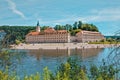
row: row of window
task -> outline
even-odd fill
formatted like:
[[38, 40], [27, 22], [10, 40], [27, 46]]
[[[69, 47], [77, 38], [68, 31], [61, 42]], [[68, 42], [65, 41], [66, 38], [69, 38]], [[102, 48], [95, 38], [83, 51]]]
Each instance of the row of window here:
[[56, 35], [56, 34], [59, 35], [63, 34], [64, 35], [69, 33], [65, 32], [56, 32], [58, 33], [54, 32], [56, 33], [45, 33], [45, 35], [53, 35], [51, 34]]
[[67, 38], [54, 39], [50, 38], [44, 39], [37, 39], [39, 38], [35, 39], [36, 38], [30, 39], [29, 38], [26, 40], [31, 41], [38, 41], [51, 40], [67, 40]]
[[100, 38], [104, 38], [102, 37], [96, 36], [92, 37], [88, 36], [84, 36], [81, 38], [91, 38], [95, 39]]
[[30, 38], [53, 38], [66, 37], [70, 37], [68, 36], [41, 36], [43, 37], [39, 36], [27, 36]]
[[35, 39], [68, 39], [68, 37], [52, 37], [54, 38], [50, 37], [43, 37], [45, 38], [33, 37], [34, 38], [30, 37], [25, 38], [28, 39], [32, 39], [30, 40]]
[[68, 41], [66, 40], [52, 40], [50, 41], [50, 40], [38, 41], [32, 40], [30, 40], [26, 42], [66, 42]]

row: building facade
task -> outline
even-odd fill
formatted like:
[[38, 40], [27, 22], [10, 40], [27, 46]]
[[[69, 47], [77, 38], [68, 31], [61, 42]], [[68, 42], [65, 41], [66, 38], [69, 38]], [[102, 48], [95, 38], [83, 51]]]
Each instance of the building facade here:
[[65, 43], [70, 42], [70, 35], [68, 31], [66, 30], [55, 30], [52, 28], [48, 28], [43, 31], [40, 31], [39, 23], [38, 22], [36, 29], [36, 31], [35, 32], [31, 32], [26, 35], [26, 42], [29, 43]]
[[48, 28], [43, 31], [40, 31], [39, 22], [37, 24], [36, 31], [35, 32], [31, 32], [26, 35], [26, 42], [29, 43], [61, 43], [76, 42], [94, 42], [99, 41], [105, 39], [103, 35], [99, 32], [87, 31], [82, 30], [75, 35], [77, 36], [71, 36], [69, 32], [66, 30], [55, 30], [52, 28]]
[[99, 41], [105, 39], [103, 35], [99, 32], [88, 31], [84, 31], [82, 30], [76, 34], [77, 41], [80, 42], [94, 42]]

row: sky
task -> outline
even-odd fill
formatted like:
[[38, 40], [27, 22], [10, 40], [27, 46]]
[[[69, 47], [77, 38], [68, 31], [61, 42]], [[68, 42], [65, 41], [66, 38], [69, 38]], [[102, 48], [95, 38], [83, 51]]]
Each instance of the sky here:
[[63, 25], [67, 24], [71, 24], [71, 25], [76, 21], [82, 21], [83, 23], [87, 23], [96, 25], [101, 33], [105, 35], [111, 35], [115, 34], [116, 31], [120, 30], [120, 0], [0, 0], [0, 26], [5, 25], [10, 25], [12, 26], [16, 25], [27, 26], [36, 26], [38, 19], [41, 26], [45, 26], [44, 25], [53, 27], [58, 24]]

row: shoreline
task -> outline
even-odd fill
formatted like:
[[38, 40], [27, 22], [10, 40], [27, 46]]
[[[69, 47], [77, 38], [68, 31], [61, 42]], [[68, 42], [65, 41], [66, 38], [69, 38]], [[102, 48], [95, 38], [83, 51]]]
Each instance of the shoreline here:
[[117, 44], [95, 44], [81, 43], [38, 43], [26, 44], [22, 43], [18, 45], [11, 45], [11, 48], [9, 49], [21, 49], [25, 50], [29, 49], [27, 50], [32, 49], [82, 49], [95, 48], [105, 48], [109, 47], [120, 46], [120, 44], [116, 45]]

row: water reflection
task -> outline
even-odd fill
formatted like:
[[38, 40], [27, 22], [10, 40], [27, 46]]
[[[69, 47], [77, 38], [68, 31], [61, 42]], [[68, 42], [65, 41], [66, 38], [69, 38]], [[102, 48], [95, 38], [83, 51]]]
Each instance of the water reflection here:
[[[27, 74], [29, 75], [34, 74], [37, 72], [43, 73], [41, 72], [43, 72], [43, 68], [47, 66], [50, 70], [54, 72], [60, 64], [61, 63], [65, 62], [68, 58], [69, 57], [74, 57], [79, 59], [80, 61], [82, 58], [82, 64], [87, 66], [89, 69], [89, 65], [91, 65], [91, 63], [92, 63], [99, 66], [101, 64], [102, 60], [103, 59], [107, 59], [109, 55], [109, 58], [107, 62], [108, 64], [108, 61], [111, 65], [111, 61], [115, 61], [113, 59], [115, 55], [115, 58], [116, 62], [119, 62], [119, 56], [117, 55], [116, 57], [115, 53], [118, 54], [119, 54], [120, 50], [120, 49], [118, 49], [114, 51], [112, 51], [112, 48], [92, 48], [90, 49], [64, 49], [58, 50], [60, 49], [52, 50], [47, 50], [49, 49], [45, 50], [41, 49], [37, 50], [11, 50], [9, 56], [10, 56], [9, 59], [7, 59], [11, 64], [9, 66], [11, 72], [15, 71], [20, 77], [22, 77]], [[4, 65], [6, 60], [3, 56], [1, 57], [0, 58], [0, 62], [2, 61]], [[0, 65], [0, 69], [2, 70], [6, 65], [4, 66], [3, 67], [1, 62]], [[110, 55], [111, 50], [112, 52]], [[81, 65], [81, 62], [80, 63]]]
[[[26, 74], [30, 75], [36, 73], [36, 72], [40, 72], [40, 74], [43, 70], [43, 68], [47, 66], [50, 70], [54, 72], [60, 64], [61, 63], [65, 62], [68, 58], [69, 57], [74, 57], [79, 59], [80, 61], [82, 58], [82, 64], [86, 65], [88, 68], [91, 63], [92, 63], [99, 66], [99, 65], [102, 60], [102, 59], [106, 59], [109, 54], [109, 52], [110, 52], [112, 51], [108, 48], [103, 48], [105, 49], [101, 48], [95, 49], [96, 48], [93, 48], [89, 49], [68, 49], [58, 50], [60, 49], [52, 50], [45, 50], [41, 49], [37, 50], [15, 50], [11, 51], [12, 56], [14, 53], [14, 56], [12, 57], [10, 57], [10, 61], [14, 64], [10, 66], [12, 67], [10, 68], [16, 67], [14, 68], [16, 72], [16, 73], [22, 77], [23, 76]], [[13, 71], [12, 69], [11, 71]]]
[[103, 48], [97, 48], [99, 49], [93, 48], [89, 49], [64, 49], [58, 50], [60, 49], [52, 50], [47, 49], [45, 50], [41, 49], [37, 50], [29, 50], [28, 53], [29, 55], [34, 56], [35, 56], [37, 60], [40, 60], [43, 56], [46, 57], [54, 57], [52, 58], [57, 57], [65, 56], [63, 57], [67, 56], [66, 57], [74, 55], [76, 55], [82, 58], [83, 59], [84, 59], [98, 55], [98, 54], [104, 50]]

